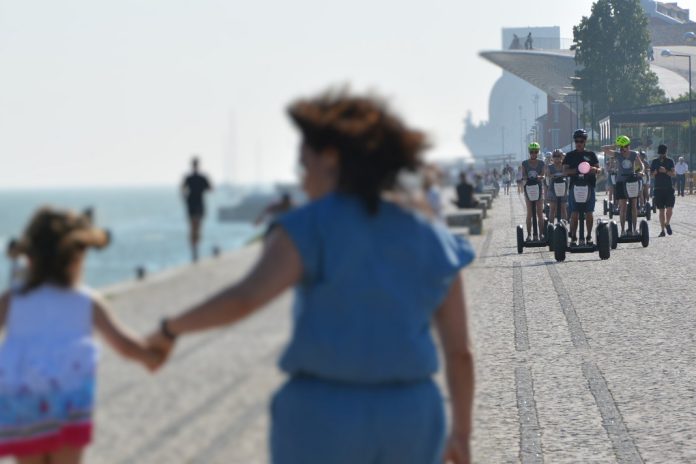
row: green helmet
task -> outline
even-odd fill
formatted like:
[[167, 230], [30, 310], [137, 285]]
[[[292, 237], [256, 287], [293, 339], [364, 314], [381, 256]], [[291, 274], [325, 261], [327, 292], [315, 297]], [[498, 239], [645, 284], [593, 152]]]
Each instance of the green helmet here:
[[616, 145], [620, 147], [625, 147], [629, 146], [631, 142], [630, 138], [624, 135], [619, 135], [616, 139]]
[[540, 144], [536, 142], [533, 142], [528, 145], [528, 151], [539, 151], [540, 149]]

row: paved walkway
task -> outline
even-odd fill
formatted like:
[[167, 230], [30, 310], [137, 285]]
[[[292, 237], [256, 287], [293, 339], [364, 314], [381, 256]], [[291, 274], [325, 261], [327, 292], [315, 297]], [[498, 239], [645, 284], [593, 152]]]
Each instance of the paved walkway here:
[[477, 402], [474, 444], [475, 462], [620, 463], [696, 463], [696, 376], [695, 311], [696, 293], [689, 275], [696, 257], [696, 197], [679, 198], [672, 223], [675, 233], [672, 237], [658, 238], [659, 224], [656, 215], [651, 222], [651, 245], [645, 249], [638, 244], [619, 244], [609, 261], [600, 261], [596, 254], [569, 255], [565, 263], [557, 264], [546, 249], [526, 249], [522, 256], [516, 253], [514, 226], [524, 220], [524, 206], [516, 193], [497, 199], [477, 263], [469, 276], [469, 297], [472, 303], [472, 325], [477, 353]]
[[[484, 234], [471, 238], [480, 256], [467, 273], [467, 291], [476, 353], [477, 385], [475, 428], [473, 440], [474, 463], [637, 463], [696, 463], [696, 314], [696, 292], [688, 275], [696, 256], [696, 196], [677, 200], [673, 237], [657, 238], [659, 227], [655, 216], [651, 222], [651, 245], [645, 250], [638, 244], [619, 245], [609, 261], [600, 261], [596, 254], [569, 255], [565, 263], [556, 264], [550, 252], [531, 248], [521, 255], [516, 253], [514, 227], [523, 220], [523, 205], [516, 193], [498, 198], [484, 223]], [[287, 293], [261, 312], [236, 327], [184, 338], [170, 364], [154, 377], [105, 349], [100, 378], [96, 441], [88, 453], [88, 463], [200, 463], [251, 464], [267, 462], [268, 399], [283, 379], [274, 364], [289, 334], [291, 294]], [[150, 331], [162, 315], [175, 313], [241, 276], [259, 252], [256, 245], [218, 259], [156, 277], [144, 283], [109, 289], [107, 293], [117, 316], [140, 332]]]

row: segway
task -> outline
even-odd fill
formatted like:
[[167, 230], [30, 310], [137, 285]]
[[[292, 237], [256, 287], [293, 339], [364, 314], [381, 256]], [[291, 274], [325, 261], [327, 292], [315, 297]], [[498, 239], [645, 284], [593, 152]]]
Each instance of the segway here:
[[[539, 237], [540, 233], [540, 224], [538, 224], [537, 214], [536, 212], [537, 202], [541, 200], [541, 184], [537, 178], [529, 178], [525, 186], [525, 194], [531, 203], [532, 217], [532, 227], [533, 235]], [[516, 230], [517, 240], [517, 248], [518, 254], [522, 254], [524, 247], [543, 247], [547, 246], [547, 238], [527, 241], [524, 240], [524, 229], [522, 225], [518, 225]]]
[[578, 167], [578, 175], [570, 192], [574, 199], [576, 208], [579, 214], [579, 232], [580, 244], [574, 245], [569, 245], [568, 240], [568, 229], [565, 224], [561, 223], [556, 225], [554, 229], [553, 242], [553, 246], [554, 256], [557, 262], [565, 261], [566, 253], [589, 253], [598, 252], [601, 260], [609, 259], [611, 246], [611, 235], [610, 230], [606, 221], [602, 220], [597, 220], [596, 231], [597, 240], [596, 244], [587, 244], [585, 241], [585, 220], [586, 204], [589, 197], [590, 190], [589, 183], [584, 175], [588, 173], [590, 169], [590, 165], [586, 162], [582, 162]]
[[644, 181], [641, 176], [639, 179], [639, 199], [637, 207], [637, 217], [645, 217], [649, 221], [651, 217], [652, 207], [649, 201], [641, 201], [643, 192], [643, 185]]
[[[619, 215], [620, 211], [618, 204], [615, 199], [615, 192], [614, 195], [614, 201], [608, 201], [608, 199], [603, 199], [603, 214], [606, 215], [608, 214], [610, 219], [615, 215]], [[612, 184], [614, 189], [616, 185], [616, 173], [610, 174]]]
[[553, 178], [551, 185], [551, 188], [553, 188], [556, 199], [556, 218], [550, 218], [546, 228], [546, 235], [548, 243], [548, 247], [550, 252], [554, 251], [553, 244], [554, 229], [556, 225], [565, 224], [566, 222], [562, 215], [562, 202], [564, 201], [567, 194], [567, 181], [565, 176], [558, 176]]
[[632, 218], [633, 214], [630, 200], [638, 197], [641, 191], [638, 176], [632, 175], [625, 182], [626, 193], [628, 198], [627, 203], [626, 219], [627, 223], [628, 231], [627, 235], [623, 236], [619, 236], [618, 227], [615, 221], [612, 221], [610, 225], [612, 234], [612, 248], [615, 249], [618, 243], [633, 243], [640, 242], [644, 248], [649, 245], [649, 228], [646, 220], [641, 220], [639, 226], [640, 234], [636, 235], [634, 233]]

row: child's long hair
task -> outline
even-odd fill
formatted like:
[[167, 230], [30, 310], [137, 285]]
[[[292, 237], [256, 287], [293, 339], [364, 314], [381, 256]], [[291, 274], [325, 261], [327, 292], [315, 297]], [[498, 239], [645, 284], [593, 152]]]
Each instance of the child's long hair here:
[[42, 207], [34, 215], [30, 221], [19, 244], [20, 250], [28, 257], [30, 265], [27, 278], [22, 288], [22, 292], [26, 293], [45, 283], [52, 283], [59, 286], [68, 287], [73, 284], [69, 271], [70, 265], [78, 254], [90, 246], [102, 248], [109, 243], [109, 235], [107, 231], [93, 227], [90, 218], [72, 211], [55, 209], [51, 207]]

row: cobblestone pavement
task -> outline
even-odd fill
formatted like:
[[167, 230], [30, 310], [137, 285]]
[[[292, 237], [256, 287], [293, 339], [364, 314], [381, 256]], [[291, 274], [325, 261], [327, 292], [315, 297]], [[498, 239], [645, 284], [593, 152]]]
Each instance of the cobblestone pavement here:
[[620, 463], [696, 463], [696, 368], [696, 346], [694, 342], [696, 289], [691, 288], [689, 274], [696, 256], [696, 197], [678, 198], [672, 223], [674, 236], [658, 239], [660, 228], [656, 214], [650, 222], [651, 246], [643, 249], [640, 244], [620, 244], [608, 261], [600, 261], [597, 254], [574, 254], [558, 265], [546, 248], [526, 249], [522, 255], [517, 255], [514, 226], [524, 220], [524, 205], [516, 193], [496, 200], [481, 255], [469, 274], [468, 285], [477, 363], [477, 400], [474, 442], [475, 462]]
[[[608, 261], [600, 261], [596, 253], [569, 255], [565, 263], [557, 264], [546, 249], [527, 249], [519, 256], [516, 251], [514, 226], [523, 221], [524, 207], [516, 193], [498, 198], [484, 223], [484, 234], [471, 238], [480, 256], [466, 274], [466, 287], [476, 359], [477, 385], [473, 454], [475, 463], [681, 463], [696, 462], [696, 313], [696, 293], [688, 276], [696, 256], [696, 196], [677, 199], [672, 237], [658, 238], [659, 224], [655, 215], [651, 222], [651, 245], [644, 249], [638, 244], [620, 244]], [[251, 464], [267, 462], [268, 401], [283, 378], [274, 365], [290, 333], [290, 293], [286, 293], [254, 316], [235, 327], [183, 338], [170, 364], [153, 377], [136, 365], [121, 360], [106, 347], [100, 373], [96, 439], [87, 454], [88, 463], [200, 463]], [[259, 252], [256, 245], [220, 258], [151, 278], [145, 282], [106, 290], [116, 316], [141, 333], [151, 330], [162, 315], [175, 313], [241, 276]]]

